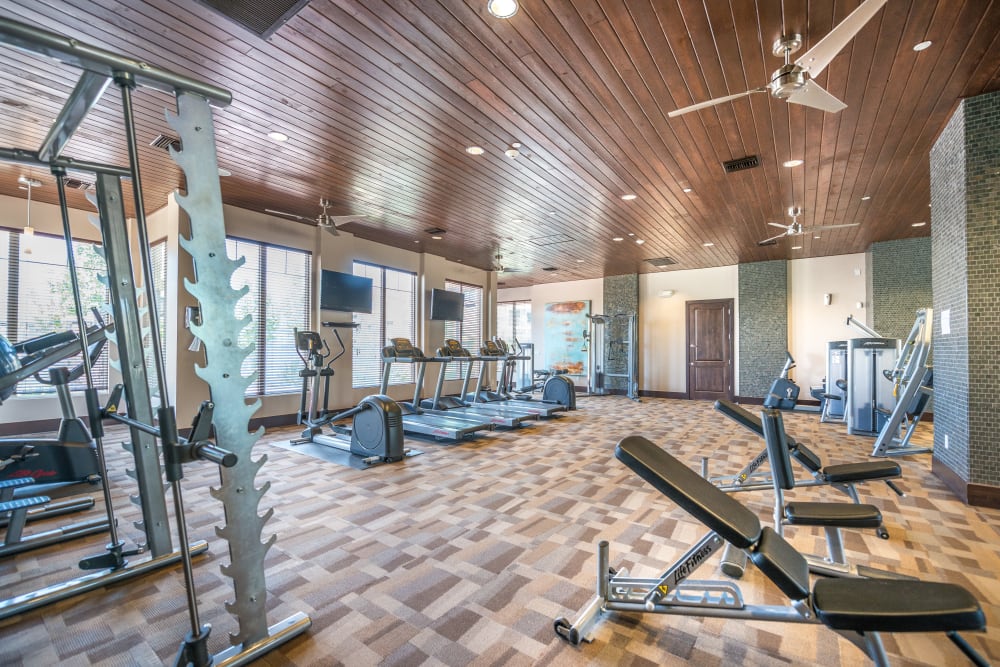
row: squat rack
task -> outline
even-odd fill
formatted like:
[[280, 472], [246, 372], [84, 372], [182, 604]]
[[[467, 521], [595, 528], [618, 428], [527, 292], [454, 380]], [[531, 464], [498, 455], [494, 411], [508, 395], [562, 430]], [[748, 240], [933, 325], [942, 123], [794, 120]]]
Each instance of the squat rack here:
[[[128, 423], [146, 540], [152, 559], [130, 567], [112, 524], [107, 570], [0, 603], [0, 618], [11, 616], [177, 562], [183, 563], [191, 628], [176, 657], [177, 664], [244, 665], [310, 627], [310, 618], [300, 612], [272, 626], [267, 626], [264, 556], [276, 538], [261, 542], [261, 531], [274, 510], [258, 515], [259, 502], [270, 485], [256, 486], [255, 477], [267, 458], [252, 459], [251, 451], [262, 431], [249, 433], [249, 420], [261, 403], [246, 404], [243, 394], [251, 379], [242, 376], [241, 363], [251, 350], [234, 343], [249, 322], [235, 318], [234, 306], [243, 293], [230, 288], [230, 276], [245, 260], [228, 260], [210, 104], [222, 108], [231, 102], [231, 94], [222, 88], [10, 19], [0, 18], [0, 43], [53, 59], [83, 71], [38, 150], [0, 147], [0, 160], [50, 168], [57, 181], [81, 343], [87, 349], [86, 329], [82, 317], [63, 179], [68, 169], [94, 173], [99, 223], [107, 265], [116, 339], [129, 418], [119, 420]], [[149, 87], [174, 95], [178, 112], [166, 111], [167, 121], [181, 138], [182, 150], [170, 152], [185, 174], [187, 193], [176, 197], [190, 219], [190, 238], [181, 237], [181, 245], [192, 256], [196, 280], [185, 285], [200, 304], [203, 322], [190, 328], [204, 343], [207, 363], [195, 371], [209, 386], [211, 398], [195, 418], [191, 443], [179, 438], [164, 371], [138, 157], [132, 99], [136, 87]], [[220, 465], [221, 486], [210, 493], [223, 502], [227, 523], [216, 532], [229, 542], [231, 563], [221, 570], [234, 581], [235, 600], [226, 607], [239, 619], [240, 631], [230, 634], [231, 648], [210, 657], [207, 647], [210, 625], [199, 622], [190, 556], [207, 548], [205, 541], [189, 547], [179, 482], [183, 475], [181, 464], [205, 458]], [[129, 165], [125, 167], [75, 160], [60, 154], [112, 82], [120, 89]], [[125, 215], [121, 178], [131, 180], [144, 296], [150, 320], [149, 332], [160, 405], [154, 418], [143, 349], [143, 334]], [[101, 409], [88, 367], [87, 411], [102, 462], [101, 418], [115, 418], [114, 405]], [[156, 437], [161, 440], [168, 482], [172, 487], [180, 550], [172, 550]], [[219, 448], [197, 439], [208, 432], [213, 427]], [[112, 511], [105, 475], [105, 500]]]

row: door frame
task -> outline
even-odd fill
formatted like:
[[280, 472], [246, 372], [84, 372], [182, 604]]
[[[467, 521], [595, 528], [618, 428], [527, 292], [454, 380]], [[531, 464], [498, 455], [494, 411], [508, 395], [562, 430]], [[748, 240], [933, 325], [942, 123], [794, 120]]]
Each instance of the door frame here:
[[690, 320], [690, 306], [701, 304], [725, 304], [729, 310], [726, 318], [728, 330], [730, 335], [728, 364], [729, 380], [727, 395], [728, 401], [735, 401], [735, 342], [734, 317], [735, 305], [733, 297], [723, 299], [685, 300], [685, 380], [686, 384], [685, 395], [690, 401], [692, 392], [691, 384], [691, 365], [693, 361], [691, 357]]

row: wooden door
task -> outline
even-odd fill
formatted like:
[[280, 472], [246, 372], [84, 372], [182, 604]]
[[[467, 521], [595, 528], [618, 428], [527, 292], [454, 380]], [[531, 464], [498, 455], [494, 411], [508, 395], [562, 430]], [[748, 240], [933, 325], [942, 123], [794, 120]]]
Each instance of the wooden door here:
[[733, 381], [734, 372], [733, 353], [733, 299], [693, 301], [686, 302], [687, 356], [687, 394], [690, 399], [734, 400]]

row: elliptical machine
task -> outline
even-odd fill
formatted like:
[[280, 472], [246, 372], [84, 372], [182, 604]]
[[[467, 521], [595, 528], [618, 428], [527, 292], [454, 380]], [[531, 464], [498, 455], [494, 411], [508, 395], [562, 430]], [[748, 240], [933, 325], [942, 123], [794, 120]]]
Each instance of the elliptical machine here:
[[789, 373], [795, 366], [795, 360], [786, 350], [786, 360], [779, 377], [774, 380], [763, 402], [763, 407], [789, 411], [793, 410], [799, 412], [820, 413], [821, 408], [813, 406], [799, 406], [797, 403], [801, 388], [789, 377]]
[[[324, 326], [334, 328], [334, 333], [341, 350], [334, 354], [327, 343], [318, 332], [295, 330], [296, 350], [305, 367], [298, 373], [303, 380], [297, 422], [306, 426], [300, 438], [292, 441], [292, 445], [314, 443], [347, 451], [362, 458], [366, 465], [401, 461], [405, 456], [402, 411], [399, 405], [386, 395], [372, 395], [365, 397], [356, 407], [335, 414], [329, 410], [330, 382], [335, 373], [331, 365], [347, 352], [337, 327], [357, 327], [355, 323], [325, 322]], [[351, 427], [338, 426], [334, 422], [353, 417]], [[324, 426], [329, 426], [330, 433], [323, 433]], [[318, 406], [322, 390], [322, 410]]]

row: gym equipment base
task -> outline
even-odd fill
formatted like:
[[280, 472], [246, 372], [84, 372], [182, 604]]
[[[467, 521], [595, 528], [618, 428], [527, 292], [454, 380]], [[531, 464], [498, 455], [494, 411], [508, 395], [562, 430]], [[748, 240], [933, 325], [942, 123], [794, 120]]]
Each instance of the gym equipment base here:
[[268, 636], [261, 640], [248, 646], [237, 645], [213, 655], [213, 667], [233, 667], [248, 664], [280, 645], [303, 633], [310, 628], [312, 622], [309, 616], [301, 612], [297, 612], [284, 620], [268, 627]]
[[[180, 562], [181, 554], [178, 550], [134, 565], [127, 565], [121, 569], [96, 572], [8, 599], [0, 602], [0, 620], [8, 618], [115, 583], [147, 574], [157, 569]], [[189, 545], [189, 553], [193, 556], [207, 552], [208, 545], [206, 541], [200, 540]]]
[[[328, 462], [360, 470], [366, 470], [376, 467], [380, 464], [369, 465], [365, 463], [364, 458], [334, 447], [321, 444], [305, 442], [300, 444], [296, 444], [290, 441], [268, 443], [280, 448], [299, 453]], [[404, 459], [422, 454], [421, 450], [406, 448]]]

